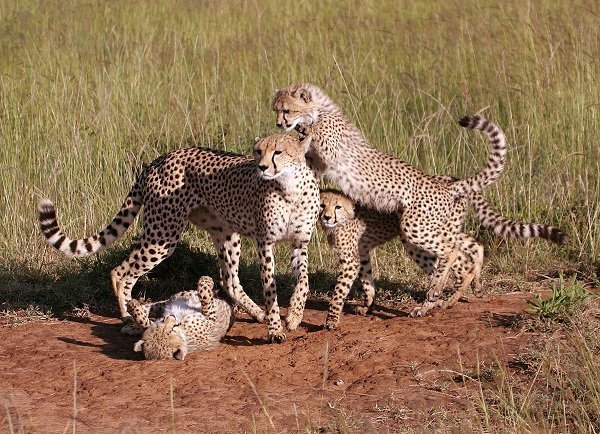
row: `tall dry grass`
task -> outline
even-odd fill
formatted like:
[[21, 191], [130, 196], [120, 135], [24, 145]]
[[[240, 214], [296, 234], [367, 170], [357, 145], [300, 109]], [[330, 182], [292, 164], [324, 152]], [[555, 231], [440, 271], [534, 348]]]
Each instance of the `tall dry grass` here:
[[[253, 137], [277, 131], [268, 105], [274, 89], [295, 81], [308, 81], [322, 86], [361, 128], [372, 144], [430, 173], [466, 176], [482, 166], [488, 146], [476, 133], [462, 131], [454, 122], [459, 116], [481, 111], [501, 125], [509, 138], [509, 164], [501, 180], [486, 192], [489, 202], [509, 217], [555, 224], [569, 232], [572, 241], [563, 249], [537, 240], [524, 243], [502, 240], [481, 231], [487, 250], [486, 273], [547, 274], [556, 268], [596, 269], [600, 255], [599, 97], [600, 5], [592, 0], [519, 2], [465, 1], [299, 1], [293, 7], [274, 1], [139, 1], [121, 2], [0, 0], [0, 265], [0, 279], [19, 288], [32, 286], [41, 272], [60, 277], [62, 270], [77, 270], [116, 265], [121, 260], [115, 257], [72, 263], [47, 252], [37, 226], [35, 207], [41, 197], [53, 199], [67, 232], [77, 238], [103, 227], [115, 214], [140, 165], [169, 150], [194, 144], [247, 153]], [[380, 251], [379, 272], [393, 281], [413, 270], [396, 243]], [[319, 234], [312, 245], [311, 270], [334, 268], [335, 260]], [[205, 235], [197, 231], [185, 235], [191, 246], [213, 254]], [[247, 243], [244, 255], [252, 263], [253, 255]]]

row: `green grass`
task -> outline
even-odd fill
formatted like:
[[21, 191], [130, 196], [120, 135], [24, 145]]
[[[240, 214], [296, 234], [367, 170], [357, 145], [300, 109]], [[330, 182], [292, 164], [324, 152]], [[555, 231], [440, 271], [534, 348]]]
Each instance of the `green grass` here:
[[[254, 136], [277, 132], [269, 104], [273, 90], [295, 81], [308, 81], [323, 87], [361, 128], [372, 145], [393, 154], [429, 173], [466, 176], [483, 165], [488, 146], [480, 135], [460, 129], [454, 121], [462, 115], [482, 111], [502, 126], [509, 140], [509, 164], [501, 180], [485, 192], [490, 202], [508, 217], [558, 225], [572, 237], [566, 248], [535, 240], [523, 243], [498, 238], [472, 227], [486, 244], [486, 278], [508, 275], [533, 277], [557, 275], [555, 270], [579, 271], [596, 280], [600, 261], [600, 115], [600, 4], [591, 0], [518, 2], [467, 1], [451, 2], [368, 0], [356, 2], [302, 1], [290, 6], [274, 1], [137, 1], [123, 2], [0, 0], [0, 264], [0, 291], [17, 305], [41, 299], [50, 306], [87, 303], [110, 294], [107, 271], [125, 257], [136, 231], [132, 231], [114, 251], [81, 261], [69, 261], [46, 249], [36, 223], [36, 202], [45, 196], [54, 201], [67, 232], [77, 238], [103, 227], [118, 209], [140, 166], [169, 150], [194, 144], [248, 153]], [[166, 264], [180, 273], [172, 280], [189, 282], [202, 272], [214, 271], [213, 253], [206, 235], [194, 230], [184, 237], [193, 255], [213, 255], [182, 271], [174, 260]], [[420, 279], [396, 242], [379, 251], [379, 275], [392, 281]], [[312, 271], [334, 268], [335, 256], [329, 252], [321, 235], [316, 236], [311, 247]], [[255, 255], [247, 242], [244, 252], [250, 270], [242, 279], [258, 282], [252, 270]], [[283, 272], [288, 250], [281, 248], [277, 259]]]

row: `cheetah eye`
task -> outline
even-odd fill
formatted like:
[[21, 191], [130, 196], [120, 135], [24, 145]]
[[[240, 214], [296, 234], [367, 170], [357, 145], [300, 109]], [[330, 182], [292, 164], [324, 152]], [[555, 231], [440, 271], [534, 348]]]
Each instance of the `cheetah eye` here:
[[290, 110], [288, 109], [284, 109], [281, 111], [285, 114], [289, 114], [290, 112]]
[[320, 208], [323, 209], [325, 208], [325, 204], [320, 204]]
[[275, 155], [279, 155], [283, 153], [283, 151], [277, 150], [276, 152], [275, 150], [273, 154]]
[[335, 208], [335, 210], [340, 210], [342, 207], [340, 205], [336, 205]]

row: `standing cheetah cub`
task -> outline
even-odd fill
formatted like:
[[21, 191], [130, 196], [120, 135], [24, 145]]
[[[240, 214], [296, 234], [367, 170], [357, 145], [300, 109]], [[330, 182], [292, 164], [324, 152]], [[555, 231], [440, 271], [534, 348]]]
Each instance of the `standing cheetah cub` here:
[[[374, 307], [375, 289], [370, 254], [374, 248], [387, 242], [400, 235], [398, 216], [394, 213], [383, 213], [368, 209], [356, 204], [340, 192], [325, 190], [320, 193], [320, 223], [327, 237], [329, 245], [339, 255], [339, 264], [338, 277], [324, 328], [332, 329], [337, 327], [344, 302], [356, 277], [360, 279], [364, 295], [364, 305], [355, 309], [358, 314], [365, 315]], [[505, 219], [495, 211], [479, 193], [472, 193], [471, 202], [482, 225], [500, 235], [521, 238], [539, 237], [555, 241], [560, 232], [555, 228], [544, 225], [518, 222]], [[481, 292], [481, 276], [483, 257], [483, 247], [479, 244], [459, 246], [458, 257], [452, 267], [454, 278], [455, 293], [449, 299], [440, 303], [441, 307], [447, 308], [452, 306], [461, 296], [464, 289], [471, 283], [476, 294]], [[437, 258], [408, 244], [404, 244], [407, 253], [419, 267], [429, 275], [436, 267]], [[455, 178], [444, 176], [434, 176], [437, 180], [449, 183], [456, 182]], [[473, 265], [469, 268], [464, 267], [469, 264]]]
[[[234, 306], [227, 301], [214, 296], [214, 282], [210, 277], [204, 276], [199, 279], [196, 291], [186, 291], [175, 294], [166, 301], [151, 303], [141, 303], [135, 299], [130, 300], [127, 305], [128, 310], [134, 321], [144, 329], [143, 337], [133, 346], [136, 352], [143, 352], [146, 359], [155, 360], [175, 359], [183, 360], [188, 353], [194, 352], [205, 351], [215, 348], [234, 323]], [[157, 320], [150, 320], [150, 317], [157, 317]]]
[[[273, 249], [274, 243], [288, 240], [292, 245], [292, 266], [296, 282], [286, 320], [288, 329], [294, 330], [301, 321], [308, 291], [308, 244], [318, 217], [319, 193], [317, 181], [306, 164], [305, 153], [310, 143], [310, 137], [300, 141], [289, 135], [279, 134], [255, 140], [252, 157], [196, 147], [175, 150], [158, 158], [141, 172], [125, 200], [122, 208], [107, 227], [93, 236], [82, 239], [70, 239], [59, 226], [54, 206], [48, 199], [39, 204], [40, 226], [48, 244], [69, 256], [87, 256], [110, 246], [127, 230], [144, 205], [144, 227], [140, 242], [123, 262], [111, 272], [113, 289], [118, 301], [122, 319], [126, 322], [123, 332], [133, 334], [137, 331], [127, 310], [127, 303], [131, 298], [132, 288], [139, 278], [172, 254], [188, 221], [207, 231], [212, 239], [219, 256], [221, 280], [228, 295], [260, 322], [266, 317], [269, 341], [282, 342], [286, 336], [281, 322], [277, 300]], [[241, 246], [240, 234], [256, 241], [266, 312], [254, 303], [244, 291], [238, 276]]]
[[[460, 216], [464, 214], [464, 197], [473, 192], [479, 192], [500, 177], [505, 165], [506, 143], [504, 134], [498, 126], [480, 116], [466, 117], [460, 120], [460, 126], [479, 130], [487, 136], [490, 144], [486, 166], [473, 176], [448, 184], [426, 175], [408, 164], [369, 145], [359, 130], [345, 116], [340, 108], [319, 88], [310, 84], [293, 84], [275, 92], [272, 107], [276, 114], [277, 125], [287, 131], [296, 130], [303, 135], [312, 136], [309, 154], [316, 166], [351, 199], [365, 206], [382, 212], [397, 213], [403, 242], [436, 258], [436, 266], [431, 274], [427, 299], [422, 306], [414, 309], [411, 315], [420, 316], [439, 305], [438, 300], [446, 284], [450, 268], [457, 259], [460, 245], [477, 245], [476, 240], [464, 233]], [[466, 255], [463, 260], [471, 261]], [[474, 267], [468, 263], [465, 268]]]

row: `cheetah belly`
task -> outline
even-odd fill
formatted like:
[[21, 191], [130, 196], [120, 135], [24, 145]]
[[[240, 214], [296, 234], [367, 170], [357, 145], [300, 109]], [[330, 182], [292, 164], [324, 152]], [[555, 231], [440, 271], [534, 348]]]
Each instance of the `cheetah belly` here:
[[163, 317], [165, 318], [168, 316], [174, 316], [178, 322], [184, 321], [185, 317], [189, 315], [201, 314], [201, 303], [199, 298], [195, 293], [191, 299], [177, 299], [165, 306], [165, 309]]

